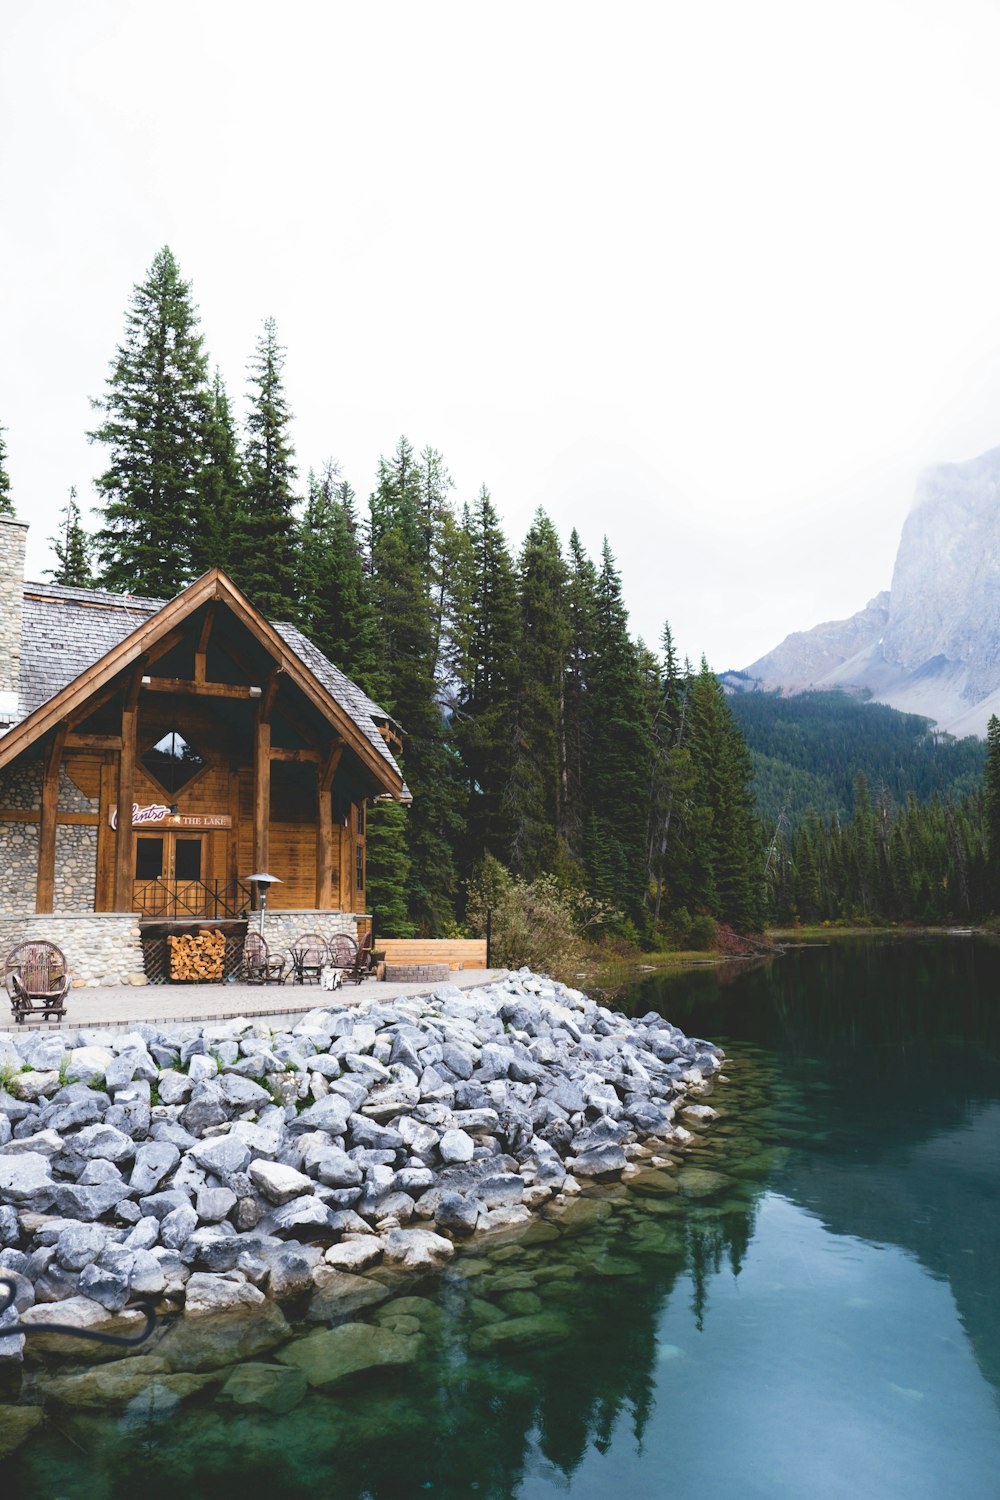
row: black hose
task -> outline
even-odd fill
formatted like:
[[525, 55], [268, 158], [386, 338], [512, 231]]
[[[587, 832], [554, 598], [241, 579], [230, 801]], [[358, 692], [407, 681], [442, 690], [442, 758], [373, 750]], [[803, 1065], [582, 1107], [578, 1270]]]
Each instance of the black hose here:
[[[138, 1309], [144, 1313], [146, 1324], [140, 1334], [133, 1336], [114, 1335], [52, 1322], [25, 1325], [19, 1322], [0, 1326], [0, 1339], [13, 1335], [48, 1334], [58, 1334], [80, 1338], [120, 1347], [135, 1347], [141, 1345], [150, 1337], [158, 1322], [152, 1302], [143, 1302]], [[0, 1273], [0, 1318], [14, 1303], [17, 1291], [17, 1282], [11, 1277]]]

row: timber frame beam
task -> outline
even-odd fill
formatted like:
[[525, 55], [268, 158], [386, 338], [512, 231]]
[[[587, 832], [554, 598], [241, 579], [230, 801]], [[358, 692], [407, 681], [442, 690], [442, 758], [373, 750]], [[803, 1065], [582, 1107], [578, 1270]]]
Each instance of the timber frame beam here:
[[133, 828], [132, 815], [136, 766], [138, 699], [145, 662], [140, 659], [127, 683], [122, 710], [121, 748], [119, 758], [117, 793], [117, 823], [115, 847], [115, 862], [113, 910], [128, 911], [132, 908], [133, 881]]
[[49, 912], [53, 910], [54, 896], [56, 837], [59, 784], [59, 773], [69, 725], [64, 722], [58, 726], [49, 748], [44, 766], [39, 827], [38, 869], [36, 891], [36, 912]]
[[337, 740], [332, 745], [317, 768], [316, 783], [317, 805], [316, 856], [316, 907], [322, 910], [332, 910], [334, 902], [334, 846], [331, 787], [345, 747], [343, 740]]

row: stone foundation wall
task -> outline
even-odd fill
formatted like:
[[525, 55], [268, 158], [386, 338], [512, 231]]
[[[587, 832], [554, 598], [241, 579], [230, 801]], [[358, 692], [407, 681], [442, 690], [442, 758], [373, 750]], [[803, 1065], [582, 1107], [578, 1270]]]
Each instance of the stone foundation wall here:
[[[264, 936], [271, 953], [285, 953], [298, 936], [305, 933], [319, 933], [327, 942], [335, 933], [346, 933], [357, 941], [357, 917], [349, 913], [309, 910], [266, 912], [264, 919]], [[258, 913], [250, 913], [249, 930], [256, 931], [259, 918]]]
[[64, 953], [74, 985], [116, 985], [145, 983], [138, 917], [133, 913], [92, 913], [84, 915], [60, 911], [50, 914], [0, 915], [0, 959], [17, 944], [34, 939], [54, 942]]

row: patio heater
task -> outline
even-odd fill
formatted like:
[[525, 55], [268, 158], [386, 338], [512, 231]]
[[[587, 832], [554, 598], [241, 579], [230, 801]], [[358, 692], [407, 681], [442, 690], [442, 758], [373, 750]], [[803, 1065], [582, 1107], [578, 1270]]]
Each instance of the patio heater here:
[[257, 896], [257, 908], [259, 913], [258, 924], [258, 933], [263, 939], [264, 931], [264, 918], [268, 888], [273, 883], [283, 883], [280, 878], [266, 873], [256, 873], [242, 878], [256, 888]]

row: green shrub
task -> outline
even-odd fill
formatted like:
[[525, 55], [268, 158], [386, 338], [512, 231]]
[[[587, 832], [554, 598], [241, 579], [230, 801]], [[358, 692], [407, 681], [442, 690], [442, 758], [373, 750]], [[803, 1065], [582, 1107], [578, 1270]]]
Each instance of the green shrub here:
[[715, 948], [717, 939], [717, 923], [712, 917], [706, 914], [700, 914], [691, 919], [688, 941], [688, 945], [692, 951], [709, 951]]
[[467, 923], [476, 936], [485, 935], [487, 911], [492, 909], [491, 936], [491, 962], [496, 966], [514, 969], [524, 966], [556, 976], [573, 974], [580, 969], [585, 949], [584, 934], [590, 935], [620, 916], [604, 903], [595, 900], [578, 889], [562, 885], [555, 875], [545, 874], [530, 882], [512, 876], [500, 862], [487, 855], [468, 887]]

